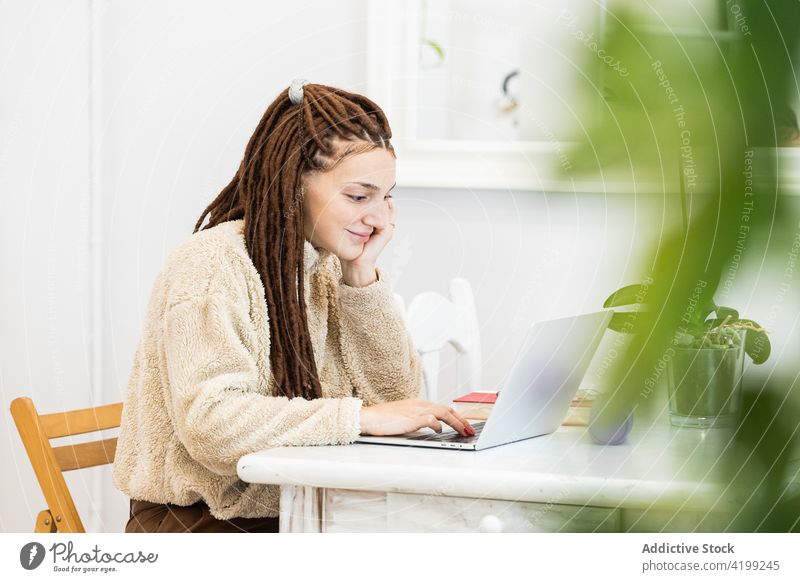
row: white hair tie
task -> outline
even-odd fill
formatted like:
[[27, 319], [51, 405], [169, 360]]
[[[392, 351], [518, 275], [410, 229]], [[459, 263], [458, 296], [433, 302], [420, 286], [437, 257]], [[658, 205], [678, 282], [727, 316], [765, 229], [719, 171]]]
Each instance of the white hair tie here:
[[302, 79], [294, 79], [291, 83], [288, 94], [291, 102], [294, 104], [298, 104], [302, 102], [304, 93], [302, 87], [307, 84], [309, 84], [309, 81]]

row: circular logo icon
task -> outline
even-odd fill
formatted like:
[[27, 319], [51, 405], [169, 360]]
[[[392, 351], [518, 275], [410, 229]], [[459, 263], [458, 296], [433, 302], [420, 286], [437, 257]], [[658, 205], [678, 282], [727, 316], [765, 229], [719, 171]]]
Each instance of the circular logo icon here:
[[27, 570], [32, 570], [40, 566], [44, 559], [46, 554], [44, 546], [41, 544], [34, 541], [23, 546], [20, 552], [20, 562], [23, 568]]

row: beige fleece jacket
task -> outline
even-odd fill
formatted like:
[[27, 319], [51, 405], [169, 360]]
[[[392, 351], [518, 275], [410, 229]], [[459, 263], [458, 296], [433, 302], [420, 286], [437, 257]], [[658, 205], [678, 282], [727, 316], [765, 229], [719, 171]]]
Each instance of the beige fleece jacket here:
[[277, 516], [279, 507], [279, 486], [245, 483], [237, 478], [236, 465], [241, 456], [271, 447], [346, 444], [354, 442], [360, 431], [360, 408], [382, 402], [418, 397], [422, 381], [421, 363], [395, 304], [385, 273], [378, 267], [378, 281], [361, 289], [345, 285], [341, 277], [341, 265], [336, 255], [305, 242], [304, 257], [306, 306], [314, 355], [323, 390], [323, 398], [312, 400], [274, 396], [270, 391], [270, 347], [268, 315], [262, 283], [245, 247], [243, 220], [227, 222], [194, 234], [170, 254], [155, 282], [124, 398], [123, 414], [113, 471], [115, 486], [132, 499], [186, 506], [203, 499], [216, 519]]

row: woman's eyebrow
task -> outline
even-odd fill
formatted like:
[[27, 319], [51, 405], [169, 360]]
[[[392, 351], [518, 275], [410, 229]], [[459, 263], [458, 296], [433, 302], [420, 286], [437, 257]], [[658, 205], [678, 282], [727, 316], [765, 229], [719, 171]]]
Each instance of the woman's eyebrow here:
[[[355, 184], [375, 192], [379, 192], [380, 190], [379, 186], [371, 183], [361, 182], [344, 182], [350, 184]], [[396, 185], [396, 182], [387, 192], [387, 193], [391, 191]]]

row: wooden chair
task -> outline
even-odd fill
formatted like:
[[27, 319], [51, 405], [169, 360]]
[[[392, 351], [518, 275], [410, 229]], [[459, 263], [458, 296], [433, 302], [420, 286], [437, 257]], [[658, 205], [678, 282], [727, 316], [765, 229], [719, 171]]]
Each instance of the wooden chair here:
[[449, 298], [434, 292], [423, 292], [414, 297], [406, 309], [403, 297], [395, 294], [395, 302], [404, 319], [417, 351], [421, 356], [423, 368], [425, 399], [437, 402], [438, 394], [438, 379], [440, 364], [440, 352], [449, 342], [456, 350], [459, 357], [457, 371], [457, 390], [459, 394], [481, 389], [481, 349], [479, 327], [473, 295], [469, 281], [462, 278], [454, 278], [450, 281]]
[[10, 409], [20, 436], [45, 498], [48, 508], [38, 513], [34, 533], [84, 533], [85, 530], [63, 476], [63, 472], [112, 463], [116, 453], [117, 437], [72, 445], [52, 447], [50, 441], [52, 439], [116, 428], [121, 425], [122, 403], [118, 403], [91, 408], [41, 415], [37, 411], [32, 400], [27, 397], [13, 399]]

